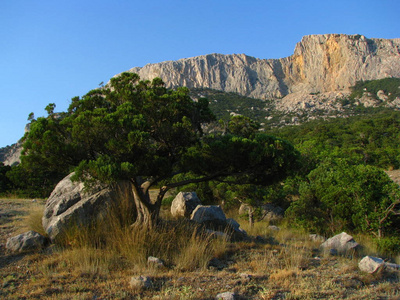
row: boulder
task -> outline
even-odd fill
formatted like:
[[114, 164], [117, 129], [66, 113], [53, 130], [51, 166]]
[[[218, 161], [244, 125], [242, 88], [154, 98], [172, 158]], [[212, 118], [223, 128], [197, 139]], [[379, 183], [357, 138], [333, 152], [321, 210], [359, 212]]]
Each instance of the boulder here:
[[225, 215], [221, 207], [212, 205], [208, 206], [198, 205], [194, 211], [192, 213], [190, 217], [191, 220], [197, 223], [205, 225], [206, 227], [215, 228], [222, 227], [226, 227], [227, 223], [227, 220]]
[[200, 200], [195, 192], [180, 192], [175, 198], [172, 203], [171, 208], [171, 212], [172, 216], [177, 217], [184, 217], [189, 218], [194, 209], [199, 205], [201, 205], [201, 201]]
[[[121, 192], [128, 203], [133, 203], [129, 197], [132, 197], [132, 194], [129, 182], [120, 182], [112, 186], [114, 187], [98, 184], [86, 190], [82, 182], [71, 182], [72, 173], [61, 181], [57, 185], [46, 202], [42, 223], [45, 230], [51, 240], [55, 240], [59, 234], [74, 226], [84, 226], [93, 222], [94, 220], [104, 218], [110, 210], [111, 207], [121, 204]], [[124, 209], [130, 209], [125, 206]]]
[[362, 259], [361, 259], [358, 265], [360, 270], [364, 272], [371, 273], [369, 274], [375, 273], [380, 270], [385, 266], [385, 263], [383, 259], [375, 257], [367, 256], [366, 256]]
[[6, 245], [6, 249], [7, 249], [13, 252], [20, 252], [40, 249], [44, 247], [46, 243], [46, 238], [40, 234], [34, 231], [28, 231], [28, 232], [20, 234], [14, 237], [9, 238], [7, 241]]
[[352, 236], [344, 232], [343, 232], [339, 234], [334, 236], [335, 237], [330, 238], [323, 243], [320, 246], [323, 251], [340, 254], [344, 254], [352, 250], [354, 251], [359, 249], [360, 245], [354, 240]]

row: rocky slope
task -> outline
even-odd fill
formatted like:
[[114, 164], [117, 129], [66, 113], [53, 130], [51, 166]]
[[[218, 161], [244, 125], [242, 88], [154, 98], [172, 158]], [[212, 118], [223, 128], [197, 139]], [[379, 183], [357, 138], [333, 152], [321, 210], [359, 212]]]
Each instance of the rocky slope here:
[[323, 93], [335, 91], [345, 91], [357, 81], [377, 79], [388, 77], [400, 77], [400, 39], [369, 39], [361, 35], [328, 34], [306, 36], [296, 45], [294, 54], [288, 57], [279, 59], [259, 59], [241, 54], [226, 55], [218, 54], [212, 54], [190, 58], [147, 65], [141, 68], [136, 66], [128, 71], [137, 73], [144, 79], [161, 78], [166, 82], [167, 87], [186, 86], [190, 88], [208, 88], [230, 92], [235, 92], [242, 95], [260, 99], [281, 98], [293, 93]]

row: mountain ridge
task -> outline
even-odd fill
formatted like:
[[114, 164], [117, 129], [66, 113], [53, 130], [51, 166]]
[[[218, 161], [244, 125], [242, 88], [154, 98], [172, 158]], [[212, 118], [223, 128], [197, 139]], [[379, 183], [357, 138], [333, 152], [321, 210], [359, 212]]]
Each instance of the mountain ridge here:
[[304, 36], [301, 41], [296, 44], [293, 55], [277, 59], [262, 59], [242, 54], [209, 54], [172, 61], [168, 61], [132, 68], [127, 71], [137, 73], [143, 79], [152, 79], [159, 76], [169, 89], [179, 86], [186, 86], [190, 88], [207, 88], [229, 92], [235, 92], [241, 95], [265, 100], [282, 98], [293, 93], [322, 93], [336, 91], [344, 91], [360, 80], [370, 80], [388, 77], [400, 77], [400, 39], [381, 39], [375, 38], [369, 39], [362, 35], [327, 34]]

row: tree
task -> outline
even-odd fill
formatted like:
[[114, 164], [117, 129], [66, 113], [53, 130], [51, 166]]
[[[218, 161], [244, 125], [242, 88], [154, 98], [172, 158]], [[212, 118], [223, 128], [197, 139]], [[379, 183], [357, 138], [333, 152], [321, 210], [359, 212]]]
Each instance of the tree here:
[[[130, 181], [136, 208], [136, 225], [152, 226], [158, 221], [161, 202], [165, 194], [169, 189], [188, 184], [213, 180], [228, 180], [232, 182], [267, 184], [283, 178], [295, 165], [298, 154], [291, 144], [273, 137], [259, 134], [249, 138], [221, 134], [204, 136], [201, 125], [214, 120], [206, 99], [200, 99], [196, 102], [191, 100], [188, 89], [180, 88], [173, 90], [166, 89], [161, 79], [157, 78], [152, 81], [140, 81], [138, 74], [122, 73], [120, 76], [113, 78], [107, 86], [89, 92], [81, 98], [75, 97], [66, 113], [54, 117], [40, 118], [33, 123], [31, 131], [26, 136], [24, 161], [31, 166], [40, 164], [51, 170], [70, 169], [75, 167], [76, 177], [89, 184], [95, 181], [110, 183], [123, 179]], [[150, 199], [149, 189], [157, 184], [161, 186], [155, 202]], [[174, 175], [190, 172], [196, 176], [180, 181], [173, 181]]]
[[11, 169], [11, 167], [9, 166], [4, 165], [3, 162], [0, 162], [0, 193], [2, 193], [6, 192], [10, 190], [12, 184], [9, 179], [6, 175]]

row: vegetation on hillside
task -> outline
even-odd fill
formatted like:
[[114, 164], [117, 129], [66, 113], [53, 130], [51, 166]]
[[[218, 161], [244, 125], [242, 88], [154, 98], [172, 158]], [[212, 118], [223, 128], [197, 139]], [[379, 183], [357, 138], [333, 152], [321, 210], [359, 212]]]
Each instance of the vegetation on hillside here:
[[[98, 181], [105, 183], [111, 183], [121, 180], [128, 180], [132, 188], [131, 198], [135, 205], [135, 224], [153, 227], [158, 222], [160, 209], [164, 195], [171, 189], [193, 183], [228, 179], [232, 183], [266, 185], [283, 180], [296, 164], [298, 153], [291, 144], [279, 139], [256, 132], [257, 124], [252, 124], [250, 119], [235, 118], [228, 126], [228, 132], [210, 134], [204, 133], [201, 126], [216, 119], [209, 108], [207, 99], [203, 98], [193, 102], [186, 87], [173, 90], [166, 89], [161, 79], [157, 78], [152, 81], [141, 81], [137, 74], [123, 73], [119, 76], [111, 79], [109, 86], [91, 91], [81, 98], [74, 98], [67, 112], [54, 114], [54, 104], [47, 105], [48, 116], [33, 121], [30, 130], [25, 137], [21, 167], [29, 173], [42, 172], [46, 177], [57, 178], [69, 171], [75, 170], [75, 178], [83, 181], [88, 185]], [[157, 185], [161, 187], [155, 202], [150, 198], [149, 189]]]
[[352, 92], [349, 99], [361, 98], [365, 92], [370, 93], [371, 97], [377, 99], [377, 95], [378, 91], [382, 90], [388, 97], [388, 101], [393, 101], [396, 97], [400, 97], [400, 78], [383, 78], [385, 79], [376, 80], [358, 81], [352, 88]]

